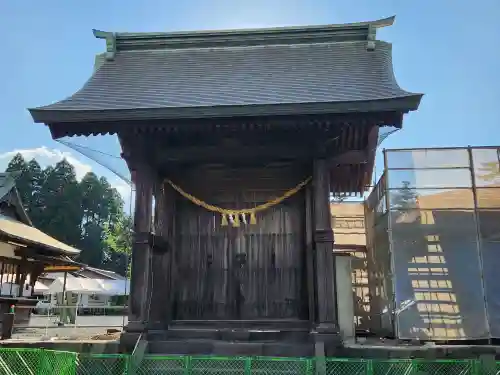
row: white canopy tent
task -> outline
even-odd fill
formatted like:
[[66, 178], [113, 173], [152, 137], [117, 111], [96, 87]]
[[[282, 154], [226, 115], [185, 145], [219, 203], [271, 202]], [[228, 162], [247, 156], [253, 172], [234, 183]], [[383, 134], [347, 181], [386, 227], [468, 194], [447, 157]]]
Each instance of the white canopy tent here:
[[65, 287], [64, 285], [64, 277], [57, 277], [43, 294], [53, 294], [62, 293], [63, 291], [72, 292], [80, 294], [101, 294], [103, 291], [100, 285], [97, 281], [93, 279], [77, 278], [67, 278]]
[[34, 292], [38, 294], [41, 293], [45, 293], [49, 288], [49, 287], [38, 281], [36, 281], [35, 284], [34, 288]]
[[64, 277], [57, 277], [52, 283], [44, 292], [44, 294], [54, 294], [61, 293], [64, 291], [80, 294], [97, 294], [113, 296], [114, 295], [127, 295], [130, 289], [129, 280], [107, 280], [84, 278], [66, 278], [66, 286], [64, 286]]
[[102, 288], [106, 291], [106, 294], [111, 295], [128, 295], [130, 290], [130, 281], [128, 280], [95, 280], [100, 283]]

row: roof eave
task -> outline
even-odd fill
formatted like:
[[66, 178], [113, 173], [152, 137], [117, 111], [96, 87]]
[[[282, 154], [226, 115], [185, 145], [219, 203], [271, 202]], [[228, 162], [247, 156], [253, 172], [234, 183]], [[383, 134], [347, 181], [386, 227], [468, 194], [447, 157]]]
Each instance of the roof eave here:
[[16, 210], [22, 222], [27, 225], [32, 226], [33, 226], [31, 219], [25, 209], [22, 202], [21, 197], [17, 188], [18, 187], [14, 188], [14, 192], [16, 199]]
[[71, 251], [55, 247], [35, 241], [24, 239], [4, 232], [0, 232], [0, 238], [4, 238], [5, 240], [14, 242], [22, 245], [40, 249], [51, 252], [58, 255], [71, 256], [71, 257], [79, 255], [81, 251], [77, 249]]
[[365, 101], [334, 102], [322, 103], [296, 103], [231, 106], [150, 108], [87, 110], [53, 110], [48, 107], [34, 108], [29, 110], [34, 122], [47, 124], [62, 123], [77, 123], [111, 121], [132, 121], [170, 119], [208, 118], [240, 116], [263, 116], [282, 115], [333, 114], [361, 112], [376, 112], [389, 111], [410, 112], [418, 109], [423, 94], [409, 94], [405, 96]]

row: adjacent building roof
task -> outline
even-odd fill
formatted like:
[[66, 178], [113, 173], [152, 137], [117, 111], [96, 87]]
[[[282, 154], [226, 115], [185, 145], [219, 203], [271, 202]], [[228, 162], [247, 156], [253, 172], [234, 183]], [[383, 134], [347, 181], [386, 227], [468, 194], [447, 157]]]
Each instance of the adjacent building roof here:
[[120, 280], [126, 279], [127, 278], [115, 272], [107, 270], [95, 268], [93, 267], [87, 266], [81, 270], [73, 273], [79, 277], [94, 278], [102, 279], [105, 278], [105, 279]]
[[24, 208], [18, 191], [16, 187], [15, 179], [12, 173], [0, 173], [0, 202], [7, 202], [15, 208], [16, 215], [19, 220], [23, 223], [32, 227], [32, 223]]
[[25, 224], [6, 216], [0, 215], [0, 234], [8, 237], [17, 242], [30, 246], [35, 246], [62, 253], [68, 255], [78, 255], [81, 251], [57, 240], [34, 227]]
[[358, 111], [391, 111], [406, 112], [417, 109], [422, 95], [408, 92], [399, 87], [393, 73], [391, 44], [376, 40], [375, 35], [377, 28], [393, 24], [394, 16], [388, 19], [353, 24], [265, 29], [168, 33], [113, 33], [94, 31], [95, 37], [106, 39], [107, 52], [97, 58], [95, 72], [81, 90], [62, 101], [30, 110], [35, 121], [47, 123], [111, 120], [130, 120], [258, 115], [271, 115], [305, 113], [342, 113]]

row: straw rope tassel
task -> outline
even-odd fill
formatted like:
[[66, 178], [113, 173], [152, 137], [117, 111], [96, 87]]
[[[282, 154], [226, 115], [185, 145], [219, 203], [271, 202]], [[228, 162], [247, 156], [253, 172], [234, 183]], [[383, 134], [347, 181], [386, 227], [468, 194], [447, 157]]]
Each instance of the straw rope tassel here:
[[240, 227], [240, 216], [239, 214], [235, 214], [234, 217], [233, 223], [233, 227]]
[[257, 224], [256, 215], [256, 214], [253, 210], [250, 214], [250, 225], [255, 225]]
[[221, 222], [221, 226], [228, 226], [228, 219], [226, 214], [222, 214], [221, 217], [222, 215]]

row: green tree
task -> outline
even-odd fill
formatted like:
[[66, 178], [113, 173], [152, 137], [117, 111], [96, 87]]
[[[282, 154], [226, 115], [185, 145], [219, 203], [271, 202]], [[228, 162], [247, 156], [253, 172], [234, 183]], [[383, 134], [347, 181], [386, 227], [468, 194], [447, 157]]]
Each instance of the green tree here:
[[40, 190], [40, 201], [43, 211], [43, 215], [39, 221], [39, 228], [59, 240], [78, 248], [81, 244], [83, 211], [82, 204], [82, 196], [79, 184], [76, 178], [74, 167], [64, 158], [52, 168], [48, 167], [43, 174], [43, 184]]
[[107, 225], [111, 226], [123, 219], [124, 215], [124, 202], [121, 196], [117, 190], [110, 185], [106, 178], [102, 177], [100, 179], [101, 184], [104, 188], [104, 200], [106, 203]]
[[390, 192], [391, 196], [391, 210], [402, 211], [416, 208], [417, 206], [418, 195], [415, 190], [411, 188], [411, 185], [409, 181], [402, 181], [402, 187], [398, 189], [393, 192]]
[[94, 173], [88, 172], [84, 177], [80, 183], [80, 187], [82, 194], [83, 224], [83, 235], [81, 247], [82, 251], [80, 259], [83, 262], [96, 267], [113, 264], [108, 261], [112, 258], [117, 258], [112, 254], [108, 254], [109, 250], [105, 241], [105, 231], [109, 233], [114, 228], [118, 226], [118, 221], [123, 217], [123, 200], [116, 190], [109, 183], [105, 177], [98, 178]]
[[31, 179], [30, 184], [31, 192], [29, 200], [27, 203], [27, 212], [35, 226], [38, 227], [40, 221], [43, 216], [44, 207], [42, 206], [41, 197], [41, 189], [44, 183], [45, 176], [38, 162], [34, 159], [28, 162], [28, 172]]
[[85, 224], [89, 222], [93, 222], [98, 221], [101, 216], [100, 207], [102, 205], [103, 195], [103, 188], [100, 183], [98, 177], [92, 172], [88, 172], [83, 178], [80, 183], [80, 187], [82, 196], [83, 220]]
[[124, 214], [123, 207], [123, 199], [115, 188], [103, 177], [99, 177], [91, 172], [86, 174], [80, 182], [77, 181], [74, 168], [67, 160], [63, 160], [54, 166], [49, 166], [43, 170], [36, 160], [26, 161], [21, 154], [16, 154], [7, 167], [7, 171], [13, 173], [16, 178], [17, 187], [24, 205], [34, 225], [43, 231], [61, 241], [74, 246], [82, 250], [79, 257], [80, 261], [95, 267], [102, 267], [123, 274], [127, 268], [128, 256], [131, 252], [132, 230], [132, 222], [130, 217]]
[[81, 252], [79, 258], [81, 262], [97, 268], [101, 267], [104, 259], [103, 236], [103, 228], [94, 221], [90, 221], [83, 224], [83, 234], [80, 246]]
[[107, 225], [104, 231], [104, 240], [106, 244], [105, 265], [106, 263], [107, 268], [123, 275], [125, 271], [130, 276], [130, 262], [132, 249], [133, 227], [133, 222], [130, 216], [122, 215], [119, 220], [116, 221], [113, 226]]

